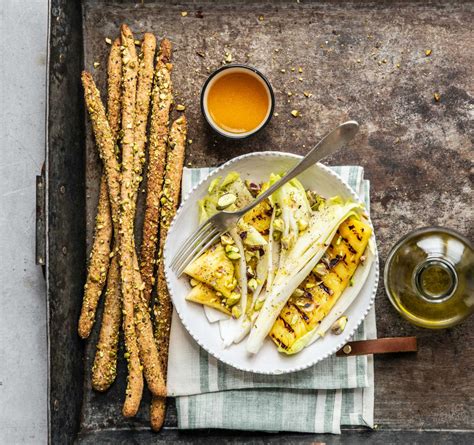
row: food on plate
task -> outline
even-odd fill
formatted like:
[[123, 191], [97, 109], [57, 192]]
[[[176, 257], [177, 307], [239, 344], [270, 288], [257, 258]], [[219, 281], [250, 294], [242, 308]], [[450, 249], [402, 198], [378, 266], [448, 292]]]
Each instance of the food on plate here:
[[[342, 314], [356, 297], [367, 277], [373, 257], [370, 246], [372, 231], [361, 204], [336, 197], [324, 198], [311, 190], [307, 190], [294, 178], [241, 218], [236, 227], [222, 236], [220, 240], [186, 267], [185, 272], [191, 279], [191, 291], [186, 297], [187, 301], [202, 304], [210, 322], [218, 321], [224, 346], [239, 342], [248, 335], [247, 351], [256, 354], [269, 335], [281, 353], [294, 354], [321, 337]], [[217, 177], [210, 182], [207, 195], [199, 202], [200, 224], [222, 208], [231, 211], [244, 207], [256, 196], [282, 177], [274, 173], [262, 184], [243, 181], [238, 173], [232, 171], [224, 179]]]
[[145, 297], [149, 302], [154, 283], [155, 263], [158, 241], [159, 214], [161, 206], [160, 202], [166, 161], [166, 150], [168, 139], [168, 130], [170, 108], [172, 103], [172, 93], [171, 72], [172, 66], [170, 62], [171, 54], [171, 43], [165, 38], [161, 43], [154, 74], [154, 81], [151, 101], [152, 101], [150, 122], [148, 171], [147, 172], [146, 201], [140, 261], [140, 271], [145, 284], [144, 293]]
[[295, 353], [302, 349], [311, 338], [311, 334], [318, 326], [320, 322], [329, 312], [349, 284], [351, 279], [360, 263], [361, 258], [368, 244], [372, 231], [369, 225], [353, 216], [351, 216], [340, 225], [325, 254], [303, 282], [293, 293], [279, 315], [270, 332], [271, 338], [282, 352]]
[[[119, 331], [122, 314], [120, 287], [120, 272], [118, 260], [118, 237], [115, 233], [112, 251], [108, 253], [113, 257], [110, 261], [107, 277], [104, 306], [101, 327], [92, 369], [92, 386], [96, 391], [106, 391], [116, 378], [117, 366], [117, 357], [119, 337]], [[112, 44], [108, 60], [107, 73], [107, 116], [111, 132], [118, 152], [118, 138], [120, 127], [120, 114], [121, 106], [120, 99], [122, 67], [121, 53], [120, 49], [121, 41], [118, 37]], [[106, 194], [99, 196], [99, 207], [105, 205], [110, 219], [110, 205], [105, 172], [102, 172], [101, 187], [105, 186]]]
[[[161, 199], [160, 220], [160, 233], [158, 257], [157, 288], [157, 298], [154, 305], [155, 325], [155, 339], [161, 360], [161, 364], [166, 378], [172, 311], [172, 305], [165, 277], [163, 260], [161, 260], [169, 226], [175, 214], [179, 204], [180, 187], [184, 162], [187, 132], [187, 122], [185, 117], [181, 116], [172, 123], [170, 130], [167, 151], [166, 170]], [[166, 401], [165, 397], [153, 397], [150, 411], [151, 425], [154, 430], [159, 430], [163, 425]]]

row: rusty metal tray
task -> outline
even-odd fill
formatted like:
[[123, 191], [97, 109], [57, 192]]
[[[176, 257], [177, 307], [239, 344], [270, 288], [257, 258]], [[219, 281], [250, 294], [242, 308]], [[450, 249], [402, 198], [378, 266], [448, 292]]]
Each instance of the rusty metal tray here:
[[[273, 1], [121, 1], [87, 0], [83, 1], [51, 0], [49, 69], [48, 132], [45, 170], [38, 182], [38, 263], [45, 265], [48, 294], [49, 364], [49, 434], [51, 443], [164, 443], [175, 442], [330, 443], [472, 443], [474, 426], [474, 383], [471, 376], [474, 341], [472, 319], [460, 327], [441, 332], [427, 332], [408, 325], [391, 310], [380, 285], [376, 302], [379, 336], [418, 335], [420, 350], [417, 356], [376, 358], [376, 431], [348, 429], [341, 436], [227, 431], [177, 431], [175, 404], [170, 400], [164, 429], [157, 435], [149, 430], [147, 396], [136, 419], [124, 420], [120, 413], [125, 381], [123, 362], [116, 382], [106, 395], [92, 392], [89, 380], [97, 329], [88, 343], [81, 342], [76, 331], [97, 194], [100, 166], [85, 116], [79, 77], [83, 67], [91, 70], [103, 90], [106, 53], [105, 37], [114, 37], [121, 22], [127, 22], [138, 37], [146, 30], [173, 40], [177, 102], [186, 104], [192, 142], [188, 149], [186, 163], [193, 166], [217, 165], [244, 152], [272, 149], [302, 153], [332, 126], [351, 117], [363, 124], [352, 151], [334, 157], [328, 163], [363, 165], [372, 185], [372, 216], [380, 242], [382, 260], [392, 244], [403, 234], [420, 225], [435, 224], [448, 225], [473, 238], [469, 175], [472, 132], [468, 114], [471, 109], [474, 11], [472, 2], [360, 1], [349, 2]], [[227, 51], [235, 61], [258, 66], [270, 79], [276, 92], [276, 115], [265, 131], [246, 141], [226, 141], [211, 133], [199, 112], [198, 92], [208, 72], [222, 64]], [[302, 118], [292, 118], [291, 109], [299, 110]], [[434, 92], [442, 94], [439, 102], [433, 98]], [[102, 67], [94, 70], [96, 60]]]

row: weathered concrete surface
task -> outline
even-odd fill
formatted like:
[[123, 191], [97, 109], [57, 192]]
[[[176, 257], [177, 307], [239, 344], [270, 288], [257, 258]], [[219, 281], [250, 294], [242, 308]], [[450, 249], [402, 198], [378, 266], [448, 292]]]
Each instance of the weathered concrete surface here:
[[3, 60], [0, 65], [0, 119], [2, 123], [0, 131], [0, 375], [0, 444], [47, 444], [47, 353], [46, 296], [43, 273], [35, 263], [35, 234], [36, 196], [35, 177], [40, 173], [45, 153], [45, 143], [46, 59], [48, 2], [41, 0], [26, 2], [7, 0], [0, 3], [0, 31], [5, 37], [0, 43], [0, 51]]
[[[167, 36], [174, 44], [174, 79], [177, 103], [185, 104], [190, 127], [187, 161], [192, 166], [217, 165], [235, 156], [253, 151], [268, 150], [290, 151], [302, 154], [333, 126], [349, 118], [360, 121], [361, 131], [349, 149], [328, 160], [329, 164], [357, 164], [363, 166], [372, 185], [372, 218], [375, 225], [383, 267], [388, 250], [402, 235], [417, 227], [434, 224], [452, 227], [473, 238], [472, 197], [472, 101], [473, 30], [474, 13], [472, 3], [436, 2], [428, 6], [414, 2], [293, 3], [203, 2], [196, 4], [151, 4], [117, 7], [89, 1], [85, 11], [85, 66], [92, 71], [103, 89], [107, 47], [103, 38], [116, 36], [119, 24], [125, 20], [138, 35], [150, 30], [160, 37]], [[376, 302], [379, 336], [416, 335], [420, 338], [418, 355], [377, 358], [375, 419], [381, 428], [440, 429], [474, 429], [474, 385], [472, 379], [472, 362], [474, 339], [472, 318], [459, 327], [437, 333], [414, 328], [400, 318], [390, 306], [381, 283]], [[205, 124], [199, 109], [200, 88], [209, 72], [221, 65], [227, 50], [235, 61], [254, 65], [268, 76], [276, 92], [276, 113], [270, 125], [259, 135], [246, 141], [232, 142], [219, 138]], [[86, 395], [85, 427], [125, 424], [118, 414], [124, 375], [107, 396]], [[88, 204], [89, 235], [97, 196], [99, 163], [89, 135], [87, 146], [89, 199]], [[147, 413], [143, 412], [134, 425], [147, 425]], [[303, 117], [294, 119], [289, 112], [298, 109]], [[102, 62], [99, 69], [93, 70], [93, 61]], [[85, 364], [90, 366], [92, 346]], [[170, 411], [168, 425], [176, 421]], [[434, 99], [434, 93], [440, 93], [440, 101]]]

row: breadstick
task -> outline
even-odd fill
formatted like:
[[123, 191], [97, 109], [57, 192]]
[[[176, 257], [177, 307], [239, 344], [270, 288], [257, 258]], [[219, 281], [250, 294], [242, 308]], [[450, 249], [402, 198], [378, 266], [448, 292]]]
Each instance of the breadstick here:
[[156, 47], [156, 39], [154, 35], [150, 33], [145, 33], [143, 37], [142, 46], [142, 58], [139, 65], [137, 86], [135, 126], [134, 130], [135, 134], [134, 170], [136, 177], [135, 187], [137, 192], [141, 180], [142, 168], [145, 161], [145, 147], [147, 139], [147, 134], [146, 129], [147, 127], [151, 93], [153, 80], [153, 64]]
[[[78, 330], [81, 337], [85, 339], [89, 336], [94, 323], [97, 306], [105, 283], [109, 266], [112, 235], [112, 225], [109, 200], [105, 175], [103, 173], [101, 181], [98, 208], [94, 233], [94, 238], [85, 290]], [[109, 86], [108, 91], [108, 116], [112, 132], [116, 141], [119, 128], [120, 104], [119, 106], [121, 68], [120, 39], [116, 39], [112, 46], [109, 58], [108, 69]]]
[[84, 286], [84, 295], [78, 327], [78, 334], [84, 339], [89, 336], [95, 321], [96, 310], [106, 279], [110, 260], [109, 256], [110, 252], [112, 235], [112, 224], [107, 189], [107, 184], [105, 178], [101, 180], [100, 188], [99, 199], [94, 232], [94, 239], [91, 252], [86, 283]]
[[[104, 308], [99, 338], [92, 371], [92, 387], [98, 391], [106, 391], [116, 379], [118, 342], [122, 311], [120, 288], [120, 272], [118, 258], [118, 247], [116, 235], [107, 279]], [[121, 42], [119, 37], [113, 43], [109, 56], [107, 69], [108, 77], [108, 84], [107, 115], [111, 131], [116, 143], [120, 129], [121, 89], [122, 64], [120, 48]], [[104, 174], [102, 180], [106, 179]], [[109, 198], [107, 192], [107, 203]]]
[[172, 66], [169, 62], [171, 55], [171, 43], [165, 38], [161, 43], [160, 50], [155, 69], [154, 83], [152, 95], [152, 105], [149, 142], [149, 156], [147, 178], [146, 205], [143, 228], [140, 263], [142, 278], [145, 284], [144, 295], [149, 302], [154, 282], [154, 270], [158, 236], [158, 223], [161, 203], [160, 202], [166, 158], [166, 148], [168, 136], [169, 113], [172, 102], [172, 93], [171, 72]]
[[92, 370], [92, 385], [95, 390], [100, 391], [106, 391], [114, 381], [116, 377], [117, 367], [117, 353], [122, 309], [120, 299], [120, 269], [117, 254], [112, 259], [109, 269], [107, 280], [107, 287], [105, 297], [105, 302], [99, 340], [97, 344], [97, 349]]
[[[135, 294], [137, 290], [137, 285], [134, 270], [134, 235], [133, 230], [134, 210], [133, 175], [134, 161], [134, 137], [135, 107], [138, 65], [133, 35], [127, 25], [121, 25], [122, 51], [122, 75], [123, 79], [122, 110], [122, 170], [121, 193], [120, 236], [120, 245], [121, 275], [123, 302], [123, 329], [125, 338], [126, 354], [128, 361], [128, 374], [126, 394], [122, 412], [125, 417], [131, 417], [137, 413], [143, 390], [143, 376], [141, 369], [134, 317]], [[135, 384], [140, 381], [140, 385]]]
[[[150, 391], [156, 395], [166, 395], [166, 387], [161, 367], [161, 363], [156, 345], [154, 341], [153, 328], [148, 308], [148, 302], [143, 299], [143, 284], [138, 265], [136, 254], [133, 259], [135, 272], [135, 328], [139, 347], [140, 359], [143, 365], [144, 374]], [[136, 111], [134, 131], [135, 150], [134, 155], [134, 186], [133, 193], [136, 195], [141, 178], [141, 172], [145, 156], [144, 149], [146, 142], [146, 130], [151, 90], [153, 78], [153, 64], [156, 41], [152, 34], [145, 34], [142, 46], [143, 56], [138, 73]], [[132, 203], [133, 209], [131, 213], [135, 214], [135, 195]]]
[[[171, 127], [168, 148], [166, 171], [163, 190], [163, 198], [160, 216], [160, 240], [157, 281], [157, 297], [158, 301], [154, 309], [156, 323], [155, 328], [155, 337], [164, 372], [166, 373], [167, 366], [170, 328], [171, 324], [172, 306], [165, 278], [163, 262], [161, 258], [169, 227], [179, 204], [180, 187], [184, 160], [187, 129], [186, 118], [182, 116], [172, 123]], [[164, 419], [166, 398], [153, 397], [150, 412], [151, 423], [154, 430], [160, 430]]]
[[[100, 155], [104, 165], [106, 175], [115, 233], [117, 234], [122, 245], [122, 234], [119, 230], [121, 189], [120, 182], [120, 168], [114, 152], [114, 141], [100, 96], [90, 73], [82, 72], [82, 80], [85, 92], [86, 105], [90, 115], [95, 136]], [[143, 389], [143, 376], [141, 372], [135, 333], [133, 315], [133, 298], [129, 309], [124, 306], [123, 311], [129, 310], [132, 315], [130, 322], [131, 324], [126, 326], [126, 334], [133, 332], [128, 342], [129, 349], [126, 354], [129, 368], [125, 403], [123, 409], [123, 414], [128, 417], [135, 415], [138, 409]], [[129, 273], [133, 278], [133, 269]], [[129, 284], [134, 285], [131, 279]], [[125, 269], [121, 265], [121, 270]]]

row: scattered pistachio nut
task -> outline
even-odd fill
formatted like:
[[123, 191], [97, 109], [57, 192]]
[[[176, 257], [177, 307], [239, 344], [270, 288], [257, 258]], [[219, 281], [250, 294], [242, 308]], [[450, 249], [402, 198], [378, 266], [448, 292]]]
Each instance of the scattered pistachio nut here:
[[225, 246], [232, 245], [234, 244], [234, 241], [231, 236], [227, 234], [224, 234], [220, 236], [221, 244]]
[[260, 298], [256, 301], [256, 302], [254, 307], [255, 311], [259, 311], [262, 307], [265, 300]]
[[224, 62], [225, 61], [227, 63], [231, 63], [233, 60], [232, 54], [231, 53], [226, 51], [225, 54]]
[[291, 113], [292, 116], [296, 118], [297, 117], [301, 116], [300, 112], [297, 110], [292, 110]]
[[241, 258], [241, 254], [239, 252], [235, 252], [231, 251], [226, 253], [227, 257], [232, 260], [239, 260]]
[[227, 299], [227, 304], [229, 307], [233, 306], [239, 302], [241, 298], [241, 296], [240, 294], [236, 292], [232, 292], [230, 296]]
[[254, 293], [258, 286], [257, 280], [255, 278], [252, 278], [248, 281], [247, 285], [249, 289]]
[[226, 208], [235, 203], [237, 197], [235, 194], [231, 193], [226, 193], [219, 198], [217, 204], [217, 208], [218, 210], [222, 210]]
[[347, 316], [342, 316], [332, 325], [331, 330], [334, 334], [339, 335], [343, 332], [347, 324], [348, 319]]
[[233, 308], [232, 306], [232, 314], [233, 318], [238, 319], [240, 317], [241, 313], [241, 311], [239, 307], [238, 306], [234, 306]]
[[239, 249], [238, 247], [231, 244], [229, 244], [225, 246], [225, 252], [227, 253], [231, 252], [235, 252], [239, 253]]
[[179, 111], [184, 111], [186, 107], [184, 105], [180, 104], [179, 103], [176, 107], [176, 110]]
[[181, 14], [182, 17], [186, 17], [188, 14], [188, 12], [186, 11], [182, 11]]
[[441, 94], [439, 92], [435, 92], [433, 98], [434, 96], [434, 100], [437, 102], [439, 102], [441, 99]]
[[110, 45], [112, 44], [112, 40], [110, 38], [106, 37], [105, 40], [106, 43]]
[[93, 64], [94, 68], [96, 68], [100, 67], [100, 62], [94, 62]]
[[292, 296], [297, 297], [302, 297], [304, 295], [304, 291], [302, 289], [296, 288], [292, 295]]
[[425, 56], [428, 57], [432, 54], [432, 50], [430, 49], [426, 49], [425, 52]]

